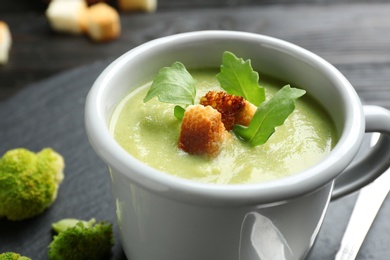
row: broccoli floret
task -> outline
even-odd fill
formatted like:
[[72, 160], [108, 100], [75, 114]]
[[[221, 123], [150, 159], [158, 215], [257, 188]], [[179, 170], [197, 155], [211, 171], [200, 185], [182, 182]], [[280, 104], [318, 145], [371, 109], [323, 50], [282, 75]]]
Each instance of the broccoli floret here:
[[6, 252], [1, 254], [0, 255], [0, 260], [31, 260], [30, 258], [23, 256], [22, 256], [19, 254], [12, 252]]
[[111, 253], [111, 249], [114, 244], [114, 241], [112, 228], [112, 224], [105, 222], [95, 223], [95, 219], [91, 219], [90, 221], [82, 221], [74, 219], [65, 219], [51, 225], [56, 232], [60, 232], [54, 238], [50, 245], [48, 254], [50, 260], [69, 260], [88, 259], [92, 260], [107, 259]]
[[6, 218], [10, 220], [21, 220], [33, 217], [40, 214], [55, 201], [59, 186], [64, 177], [63, 173], [64, 165], [64, 161], [61, 155], [49, 148], [44, 149], [38, 153], [35, 153], [23, 148], [18, 148], [6, 152], [0, 160], [0, 218]]

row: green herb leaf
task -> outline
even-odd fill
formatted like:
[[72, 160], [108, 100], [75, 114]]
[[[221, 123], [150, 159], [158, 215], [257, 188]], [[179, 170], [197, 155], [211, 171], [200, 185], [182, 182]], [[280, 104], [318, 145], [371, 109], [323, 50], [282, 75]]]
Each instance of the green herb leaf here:
[[220, 66], [221, 72], [217, 76], [218, 81], [219, 81], [222, 88], [228, 93], [234, 95], [241, 96], [253, 104], [259, 106], [265, 99], [265, 91], [263, 87], [259, 86], [258, 82], [259, 80], [259, 76], [257, 72], [252, 69], [250, 60], [245, 61], [241, 58], [237, 58], [233, 53], [226, 51], [223, 55], [221, 68]]
[[190, 105], [194, 103], [194, 99], [196, 94], [195, 81], [182, 63], [176, 62], [170, 67], [165, 67], [161, 69], [156, 77], [153, 82], [152, 85], [143, 101], [146, 102], [153, 98], [157, 96], [159, 101], [173, 104]]
[[177, 119], [181, 120], [184, 116], [185, 110], [183, 107], [176, 105], [174, 108], [174, 115]]
[[247, 141], [248, 141], [251, 146], [255, 146], [263, 144], [268, 140], [275, 131], [275, 127], [282, 125], [287, 118], [295, 109], [295, 100], [305, 94], [307, 91], [295, 88], [291, 88], [288, 84], [281, 89], [269, 100], [262, 103], [256, 111], [248, 127], [240, 125], [235, 125], [233, 130], [238, 136]]
[[58, 233], [62, 232], [69, 228], [71, 228], [75, 226], [80, 222], [86, 227], [92, 227], [96, 221], [93, 217], [90, 221], [83, 221], [83, 220], [68, 218], [70, 219], [63, 219], [57, 222], [52, 224], [52, 229]]

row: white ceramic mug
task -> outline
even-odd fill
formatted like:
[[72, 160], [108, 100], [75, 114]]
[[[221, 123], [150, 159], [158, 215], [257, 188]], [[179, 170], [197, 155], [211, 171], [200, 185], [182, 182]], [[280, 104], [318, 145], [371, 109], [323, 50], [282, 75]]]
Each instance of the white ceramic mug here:
[[[222, 260], [301, 259], [305, 257], [313, 244], [322, 223], [328, 204], [332, 198], [337, 198], [356, 190], [373, 180], [388, 167], [390, 154], [390, 112], [380, 107], [362, 105], [354, 89], [342, 74], [330, 64], [314, 54], [288, 42], [257, 34], [226, 31], [202, 31], [175, 35], [151, 41], [127, 52], [107, 67], [94, 84], [87, 98], [85, 120], [88, 137], [93, 148], [109, 167], [112, 192], [116, 203], [117, 218], [124, 250], [129, 260]], [[172, 176], [158, 171], [137, 160], [120, 147], [109, 133], [108, 124], [112, 113], [118, 103], [128, 92], [153, 78], [160, 68], [171, 65], [175, 61], [181, 61], [188, 67], [220, 66], [222, 54], [227, 49], [240, 57], [250, 59], [255, 69], [305, 89], [328, 111], [341, 135], [337, 144], [328, 156], [313, 167], [292, 176], [265, 183], [232, 185], [202, 184]], [[364, 133], [373, 131], [384, 133], [368, 155], [354, 165], [350, 166], [362, 143]]]

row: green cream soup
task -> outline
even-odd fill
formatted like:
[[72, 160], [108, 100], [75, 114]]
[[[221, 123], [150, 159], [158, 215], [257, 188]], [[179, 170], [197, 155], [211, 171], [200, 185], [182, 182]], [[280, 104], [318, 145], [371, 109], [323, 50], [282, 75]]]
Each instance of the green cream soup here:
[[[147, 164], [161, 171], [177, 176], [200, 182], [224, 184], [253, 183], [267, 181], [291, 175], [307, 168], [317, 163], [329, 153], [337, 141], [337, 134], [334, 126], [330, 118], [323, 109], [312, 100], [307, 94], [296, 101], [296, 108], [282, 126], [276, 128], [275, 132], [265, 144], [253, 147], [240, 140], [232, 132], [232, 138], [228, 139], [222, 146], [219, 155], [215, 158], [188, 154], [178, 149], [178, 140], [180, 133], [181, 121], [175, 118], [173, 114], [173, 105], [160, 102], [156, 97], [144, 104], [143, 99], [151, 85], [151, 81], [130, 93], [120, 102], [113, 115], [110, 124], [110, 130], [113, 136], [120, 145], [132, 155]], [[195, 103], [209, 90], [222, 90], [216, 78], [217, 70], [189, 70], [196, 81], [197, 95]], [[286, 84], [272, 78], [261, 76], [260, 83], [266, 90], [267, 99]]]

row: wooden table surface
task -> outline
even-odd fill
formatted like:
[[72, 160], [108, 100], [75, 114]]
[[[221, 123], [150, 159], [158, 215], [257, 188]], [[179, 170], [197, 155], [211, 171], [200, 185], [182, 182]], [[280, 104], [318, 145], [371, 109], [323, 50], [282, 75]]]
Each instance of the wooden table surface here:
[[[245, 31], [263, 34], [287, 40], [311, 51], [326, 59], [342, 72], [352, 84], [365, 103], [379, 105], [390, 109], [390, 4], [385, 1], [371, 1], [366, 3], [355, 1], [298, 1], [293, 4], [289, 1], [208, 1], [160, 0], [157, 12], [152, 14], [138, 13], [121, 13], [122, 34], [117, 40], [107, 43], [95, 44], [84, 36], [73, 36], [55, 33], [50, 28], [44, 15], [45, 5], [31, 0], [0, 2], [0, 18], [9, 24], [13, 39], [13, 43], [8, 64], [0, 67], [0, 154], [15, 147], [26, 147], [35, 151], [47, 146], [55, 148], [65, 157], [66, 164], [65, 179], [55, 204], [41, 216], [27, 221], [15, 223], [0, 219], [0, 252], [11, 250], [20, 252], [35, 259], [47, 259], [47, 246], [53, 235], [50, 231], [50, 222], [62, 217], [103, 218], [115, 223], [115, 211], [109, 189], [107, 171], [104, 165], [96, 156], [89, 145], [84, 131], [83, 114], [85, 96], [94, 80], [109, 62], [130, 49], [152, 39], [181, 32], [212, 29]], [[317, 242], [309, 259], [332, 259], [336, 252], [355, 200], [356, 193], [331, 203]], [[390, 255], [389, 243], [390, 239], [390, 200], [386, 201], [359, 254], [358, 259], [388, 259]], [[113, 250], [112, 259], [125, 259], [118, 237], [118, 230], [115, 224], [116, 245]]]

